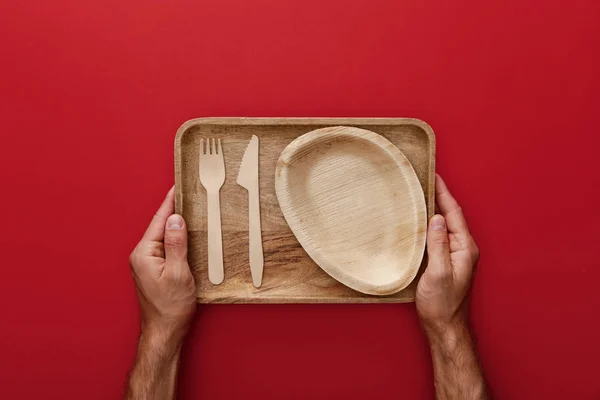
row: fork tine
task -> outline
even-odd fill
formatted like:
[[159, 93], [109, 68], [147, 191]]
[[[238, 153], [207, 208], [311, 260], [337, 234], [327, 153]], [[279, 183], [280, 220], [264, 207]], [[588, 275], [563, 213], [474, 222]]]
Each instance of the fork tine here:
[[200, 141], [199, 152], [200, 156], [203, 155], [204, 151], [204, 139], [201, 139]]
[[221, 139], [218, 139], [217, 146], [218, 150], [218, 154], [222, 159], [223, 157], [223, 153], [222, 148]]
[[211, 153], [212, 155], [216, 155], [215, 139], [213, 137], [211, 140]]

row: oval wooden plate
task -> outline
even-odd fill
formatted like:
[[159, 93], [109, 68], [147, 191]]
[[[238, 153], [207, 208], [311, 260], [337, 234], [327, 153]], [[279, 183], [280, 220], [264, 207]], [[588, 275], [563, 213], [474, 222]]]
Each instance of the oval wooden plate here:
[[404, 289], [415, 277], [423, 257], [426, 238], [427, 214], [423, 190], [411, 164], [399, 149], [381, 135], [367, 130], [351, 127], [327, 127], [304, 134], [289, 144], [281, 154], [277, 164], [275, 180], [276, 194], [284, 216], [292, 231], [309, 256], [332, 277], [349, 287], [363, 293], [375, 295], [389, 295]]

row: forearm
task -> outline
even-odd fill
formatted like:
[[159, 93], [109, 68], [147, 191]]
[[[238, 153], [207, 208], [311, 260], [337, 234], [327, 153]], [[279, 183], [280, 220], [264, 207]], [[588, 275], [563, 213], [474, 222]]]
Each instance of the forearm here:
[[487, 389], [469, 332], [465, 325], [455, 328], [427, 334], [430, 343], [433, 363], [436, 398], [440, 400], [451, 399], [480, 400], [489, 398]]
[[177, 379], [177, 374], [181, 349], [181, 342], [171, 343], [162, 339], [156, 335], [142, 333], [139, 340], [137, 353], [135, 362], [132, 368], [125, 397], [126, 400], [135, 400], [142, 399], [146, 400], [159, 399], [175, 399]]

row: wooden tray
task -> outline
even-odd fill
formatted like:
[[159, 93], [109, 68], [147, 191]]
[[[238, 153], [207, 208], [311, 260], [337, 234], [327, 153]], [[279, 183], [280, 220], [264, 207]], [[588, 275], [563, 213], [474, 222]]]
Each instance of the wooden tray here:
[[[397, 146], [411, 162], [423, 188], [429, 217], [434, 213], [435, 154], [435, 137], [431, 128], [423, 121], [405, 118], [201, 118], [188, 121], [179, 128], [175, 140], [175, 208], [186, 220], [189, 233], [189, 262], [196, 281], [198, 302], [204, 303], [382, 303], [414, 301], [416, 285], [426, 263], [424, 258], [418, 277], [404, 290], [390, 296], [371, 296], [353, 290], [336, 281], [317, 266], [301, 247], [284, 219], [275, 194], [274, 175], [277, 161], [282, 150], [295, 138], [307, 132], [323, 127], [341, 125], [363, 128], [381, 134]], [[225, 278], [221, 285], [213, 285], [208, 281], [207, 264], [207, 246], [206, 193], [199, 181], [198, 157], [200, 138], [222, 138], [226, 169], [226, 179], [221, 191], [221, 205]], [[264, 256], [263, 286], [256, 288], [252, 285], [248, 259], [248, 208], [247, 191], [235, 182], [243, 153], [253, 133], [260, 138], [260, 180], [261, 216]]]

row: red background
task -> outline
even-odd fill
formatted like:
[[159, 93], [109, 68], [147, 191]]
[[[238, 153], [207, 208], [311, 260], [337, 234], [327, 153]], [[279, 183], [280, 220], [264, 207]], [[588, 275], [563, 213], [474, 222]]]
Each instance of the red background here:
[[[438, 141], [438, 169], [462, 205], [483, 255], [474, 286], [472, 313], [481, 359], [490, 386], [498, 399], [591, 399], [600, 396], [599, 238], [598, 127], [600, 120], [600, 4], [597, 0], [545, 1], [322, 1], [230, 0], [210, 1], [1, 1], [0, 5], [0, 107], [2, 207], [0, 301], [0, 398], [115, 399], [121, 396], [138, 335], [138, 312], [127, 258], [173, 181], [173, 141], [176, 128], [187, 119], [203, 116], [389, 116], [422, 118], [434, 128]], [[201, 306], [184, 350], [179, 384], [181, 398], [232, 399], [434, 398], [431, 362], [412, 304], [402, 305], [327, 305]]]

